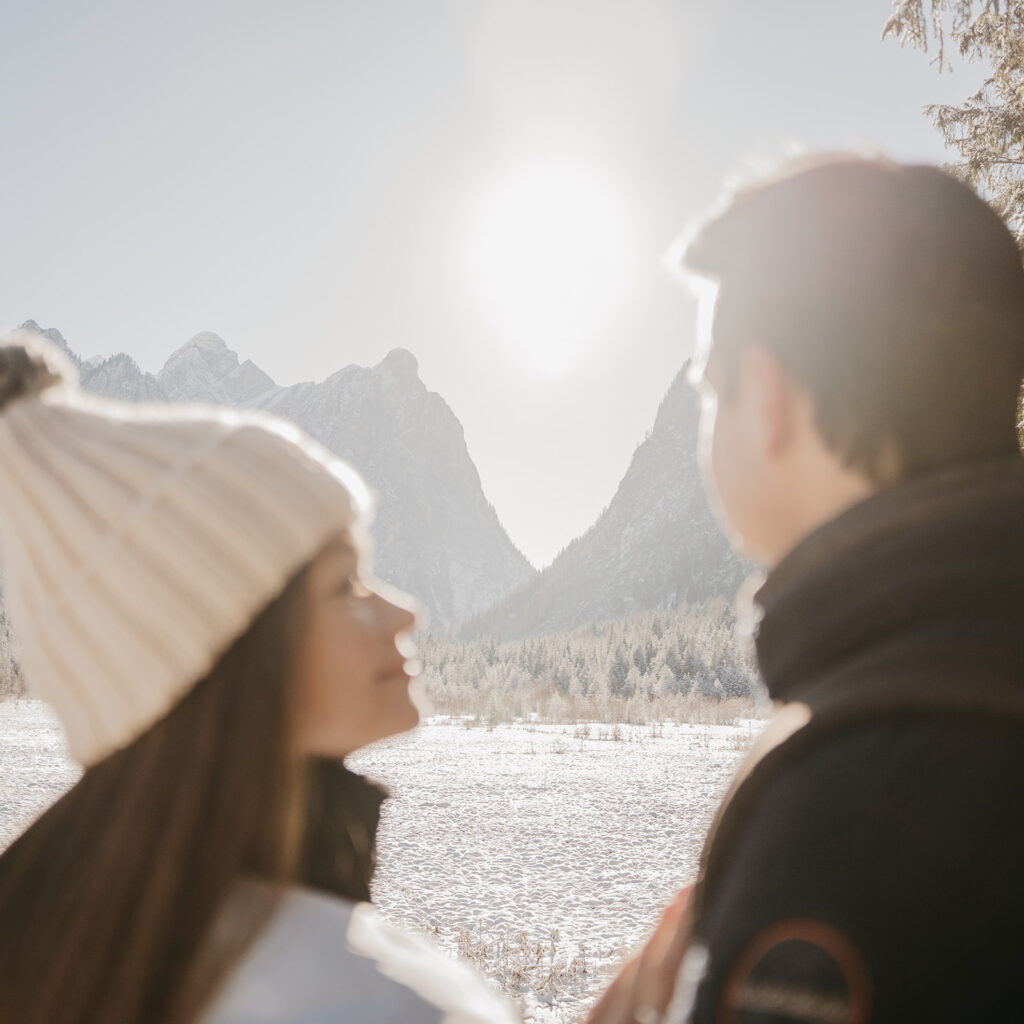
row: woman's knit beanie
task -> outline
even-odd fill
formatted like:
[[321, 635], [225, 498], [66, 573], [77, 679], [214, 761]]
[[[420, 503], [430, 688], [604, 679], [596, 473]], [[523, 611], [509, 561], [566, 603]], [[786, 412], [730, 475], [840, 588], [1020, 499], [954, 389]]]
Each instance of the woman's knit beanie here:
[[30, 690], [50, 703], [63, 723], [72, 755], [87, 766], [132, 741], [163, 716], [201, 678], [297, 571], [334, 535], [360, 518], [369, 505], [365, 486], [352, 469], [288, 422], [260, 412], [201, 406], [117, 403], [81, 392], [73, 365], [55, 345], [36, 333], [20, 331], [0, 340], [0, 540], [3, 568], [3, 596], [19, 644], [18, 657]]

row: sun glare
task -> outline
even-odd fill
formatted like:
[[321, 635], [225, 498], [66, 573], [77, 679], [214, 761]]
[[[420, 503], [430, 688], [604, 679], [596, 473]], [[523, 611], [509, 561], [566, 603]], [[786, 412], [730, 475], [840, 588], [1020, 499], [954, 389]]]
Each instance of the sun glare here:
[[605, 326], [622, 299], [628, 285], [630, 233], [624, 206], [614, 187], [585, 165], [547, 164], [523, 168], [501, 180], [485, 198], [479, 210], [471, 252], [474, 283], [485, 311], [504, 339], [537, 372], [553, 378], [564, 374]]

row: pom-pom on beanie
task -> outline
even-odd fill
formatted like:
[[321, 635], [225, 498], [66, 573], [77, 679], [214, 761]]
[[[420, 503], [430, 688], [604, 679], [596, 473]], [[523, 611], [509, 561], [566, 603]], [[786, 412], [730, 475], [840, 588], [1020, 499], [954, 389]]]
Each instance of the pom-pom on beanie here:
[[259, 412], [213, 407], [164, 404], [130, 405], [87, 395], [78, 388], [76, 370], [56, 345], [34, 332], [19, 331], [0, 340], [0, 535], [4, 597], [19, 645], [20, 663], [30, 690], [50, 703], [64, 726], [72, 756], [87, 766], [134, 740], [159, 719], [207, 672], [286, 583], [330, 538], [362, 517], [369, 505], [365, 485], [350, 467], [287, 421]]

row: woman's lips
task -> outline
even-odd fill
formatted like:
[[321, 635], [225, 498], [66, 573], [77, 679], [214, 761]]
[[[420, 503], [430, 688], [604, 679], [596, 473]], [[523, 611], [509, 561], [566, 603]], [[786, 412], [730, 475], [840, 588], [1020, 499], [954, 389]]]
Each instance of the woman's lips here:
[[401, 676], [408, 680], [413, 678], [419, 674], [421, 670], [421, 665], [417, 658], [409, 658], [395, 664], [380, 674], [382, 680], [392, 679], [398, 676]]

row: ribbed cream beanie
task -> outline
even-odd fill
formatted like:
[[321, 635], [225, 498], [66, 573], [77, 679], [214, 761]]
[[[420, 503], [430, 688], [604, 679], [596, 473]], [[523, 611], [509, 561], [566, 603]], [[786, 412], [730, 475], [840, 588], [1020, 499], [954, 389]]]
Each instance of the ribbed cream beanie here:
[[0, 340], [0, 527], [4, 598], [20, 647], [20, 662], [30, 689], [52, 705], [64, 726], [72, 756], [87, 766], [132, 741], [163, 716], [212, 666], [291, 577], [330, 537], [358, 519], [368, 506], [366, 487], [352, 469], [287, 421], [262, 413], [214, 407], [116, 403], [81, 392], [73, 365], [56, 346], [38, 334], [20, 331]]

